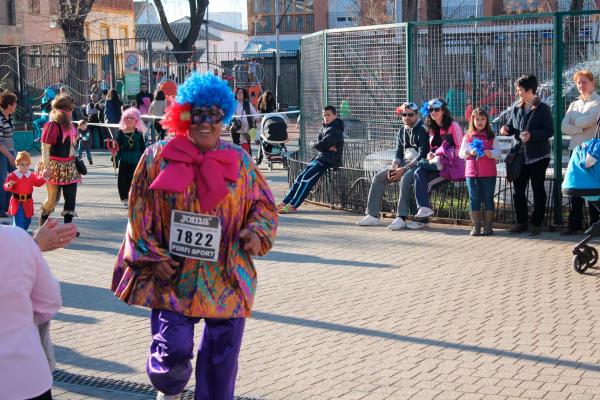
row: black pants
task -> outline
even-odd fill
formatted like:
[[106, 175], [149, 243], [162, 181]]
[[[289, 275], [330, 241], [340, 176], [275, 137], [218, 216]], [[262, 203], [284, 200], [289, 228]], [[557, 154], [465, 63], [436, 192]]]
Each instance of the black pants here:
[[231, 133], [232, 142], [237, 145], [240, 145], [240, 133], [238, 132], [231, 132], [230, 135]]
[[531, 186], [533, 194], [533, 211], [530, 221], [532, 225], [540, 226], [544, 219], [546, 208], [547, 195], [544, 187], [546, 170], [551, 159], [543, 159], [534, 163], [524, 165], [522, 170], [518, 178], [513, 184], [513, 201], [515, 209], [517, 222], [521, 224], [526, 224], [528, 219], [528, 205], [526, 192], [528, 183], [531, 182]]
[[40, 395], [30, 399], [28, 400], [52, 400], [52, 397], [51, 390], [48, 390], [48, 391]]
[[[571, 197], [570, 200], [571, 209], [568, 218], [568, 227], [573, 230], [579, 230], [584, 228], [584, 218], [583, 211], [585, 204], [585, 199], [578, 197]], [[589, 208], [590, 224], [591, 225], [598, 221], [600, 217], [598, 210], [591, 204], [589, 204]]]
[[121, 161], [119, 166], [118, 175], [118, 187], [119, 195], [121, 200], [127, 200], [133, 177], [136, 165], [127, 163]]
[[161, 125], [159, 120], [156, 120], [154, 124], [155, 129], [158, 135], [158, 139], [161, 140], [162, 140], [165, 138], [165, 134], [166, 130]]

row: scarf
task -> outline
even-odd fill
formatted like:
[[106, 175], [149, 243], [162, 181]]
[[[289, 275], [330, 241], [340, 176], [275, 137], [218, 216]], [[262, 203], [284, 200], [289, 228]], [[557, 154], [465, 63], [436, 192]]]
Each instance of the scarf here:
[[199, 149], [186, 137], [176, 136], [165, 145], [161, 155], [168, 163], [149, 187], [150, 189], [181, 193], [194, 181], [196, 182], [197, 194], [202, 212], [206, 212], [215, 208], [218, 204], [228, 193], [227, 181], [234, 182], [238, 179], [238, 170], [239, 156], [235, 150], [219, 150], [203, 152]]

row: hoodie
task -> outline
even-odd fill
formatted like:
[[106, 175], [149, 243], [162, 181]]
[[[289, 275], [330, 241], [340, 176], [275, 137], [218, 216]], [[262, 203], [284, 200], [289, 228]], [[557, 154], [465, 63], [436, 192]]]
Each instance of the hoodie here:
[[[337, 118], [327, 125], [323, 124], [317, 140], [311, 142], [311, 146], [319, 152], [313, 159], [319, 161], [328, 167], [337, 168], [341, 167], [342, 163], [342, 158], [344, 143], [344, 124], [342, 120]], [[328, 150], [333, 146], [336, 146], [336, 151], [332, 151]]]

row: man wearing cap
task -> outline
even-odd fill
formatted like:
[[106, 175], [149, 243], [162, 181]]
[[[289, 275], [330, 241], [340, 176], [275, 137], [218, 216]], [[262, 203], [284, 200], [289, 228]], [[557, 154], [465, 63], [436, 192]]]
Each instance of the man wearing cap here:
[[417, 104], [407, 101], [396, 109], [396, 114], [402, 118], [403, 125], [397, 133], [395, 157], [389, 168], [378, 173], [373, 179], [369, 193], [366, 214], [364, 218], [355, 223], [360, 226], [375, 226], [379, 224], [381, 203], [386, 185], [400, 181], [400, 193], [397, 206], [396, 217], [387, 229], [398, 230], [412, 227], [406, 221], [414, 194], [413, 186], [414, 182], [414, 172], [418, 161], [427, 157], [430, 148], [429, 141], [429, 136], [419, 117]]
[[265, 255], [273, 245], [278, 217], [273, 197], [266, 181], [255, 165], [249, 154], [236, 145], [220, 140], [221, 127], [231, 119], [236, 107], [236, 102], [227, 83], [214, 75], [192, 73], [178, 89], [176, 100], [166, 111], [163, 126], [175, 135], [146, 149], [135, 171], [129, 197], [129, 219], [124, 241], [120, 249], [113, 274], [112, 291], [125, 303], [151, 308], [152, 338], [146, 368], [150, 381], [159, 392], [157, 399], [178, 399], [191, 377], [193, 352], [194, 326], [203, 318], [204, 329], [195, 367], [195, 400], [232, 400], [233, 396], [245, 319], [251, 315], [258, 277], [251, 257]]

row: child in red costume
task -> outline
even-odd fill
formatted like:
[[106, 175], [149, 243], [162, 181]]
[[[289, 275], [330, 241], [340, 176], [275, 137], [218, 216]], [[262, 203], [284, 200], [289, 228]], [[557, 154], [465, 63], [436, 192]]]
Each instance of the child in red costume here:
[[10, 200], [8, 214], [13, 216], [13, 224], [27, 230], [31, 222], [31, 218], [33, 214], [33, 206], [32, 193], [34, 187], [39, 187], [45, 184], [48, 177], [49, 179], [49, 171], [44, 171], [43, 177], [29, 170], [31, 163], [31, 159], [29, 153], [25, 151], [20, 151], [15, 160], [17, 170], [8, 175], [3, 188], [8, 192], [12, 192], [13, 194]]

